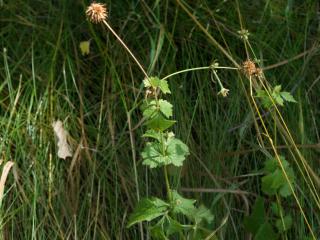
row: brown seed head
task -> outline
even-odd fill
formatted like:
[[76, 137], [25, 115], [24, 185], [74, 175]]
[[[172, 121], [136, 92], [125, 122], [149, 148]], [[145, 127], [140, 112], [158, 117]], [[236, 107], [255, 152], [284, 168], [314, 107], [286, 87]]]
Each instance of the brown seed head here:
[[105, 20], [108, 16], [107, 9], [105, 5], [106, 4], [97, 3], [93, 2], [88, 8], [87, 6], [86, 14], [89, 20], [94, 23], [99, 23]]
[[250, 59], [246, 60], [243, 64], [243, 69], [246, 74], [250, 76], [259, 75], [261, 73], [261, 69], [256, 67], [255, 63], [251, 60]]

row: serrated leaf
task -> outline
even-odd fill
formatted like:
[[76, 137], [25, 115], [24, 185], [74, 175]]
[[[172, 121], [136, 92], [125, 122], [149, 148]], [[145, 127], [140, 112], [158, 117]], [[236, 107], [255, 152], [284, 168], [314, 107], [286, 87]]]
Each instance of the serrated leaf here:
[[194, 205], [196, 201], [192, 199], [187, 199], [178, 194], [176, 190], [172, 190], [171, 192], [172, 196], [172, 201], [173, 207], [172, 205], [173, 210], [172, 211], [177, 214], [179, 213], [189, 217], [192, 217], [192, 214], [196, 209]]
[[168, 118], [172, 116], [172, 108], [173, 108], [172, 104], [165, 100], [161, 99], [160, 98], [159, 103], [160, 111]]
[[291, 94], [292, 93], [286, 92], [280, 92], [281, 97], [285, 100], [285, 101], [290, 102], [296, 103], [297, 102]]
[[192, 214], [193, 217], [196, 223], [201, 223], [199, 222], [205, 221], [210, 224], [213, 221], [214, 217], [210, 210], [205, 207], [206, 206], [201, 205], [200, 207], [196, 208]]
[[168, 158], [168, 162], [169, 164], [173, 164], [174, 166], [179, 167], [183, 165], [183, 161], [184, 161], [187, 155], [189, 155], [189, 149], [187, 145], [185, 144], [180, 140], [176, 138], [173, 137], [168, 139], [167, 144], [166, 142], [167, 148], [166, 153]]
[[162, 93], [166, 94], [168, 93], [170, 94], [171, 92], [169, 88], [168, 82], [165, 80], [161, 80], [157, 77], [151, 77], [143, 80], [144, 86], [145, 87], [149, 87], [158, 88], [160, 89]]
[[280, 94], [275, 95], [273, 94], [274, 101], [277, 102], [275, 103], [281, 106], [285, 105], [284, 104], [284, 100], [281, 98]]
[[[277, 105], [282, 106], [284, 105], [284, 101], [291, 102], [296, 102], [296, 101], [291, 94], [291, 93], [283, 91], [282, 93], [281, 90], [281, 85], [278, 85], [273, 88], [271, 96], [273, 100]], [[266, 91], [262, 90], [257, 90], [257, 94], [256, 97], [261, 98], [262, 104], [265, 108], [269, 108], [273, 105], [272, 101]]]
[[263, 107], [268, 108], [270, 108], [272, 106], [272, 102], [270, 98], [266, 92], [267, 91], [261, 90], [257, 90], [257, 94], [256, 97], [260, 98], [262, 103]]
[[158, 113], [151, 119], [145, 123], [148, 127], [149, 128], [150, 128], [157, 131], [164, 131], [169, 128], [177, 122], [173, 120], [170, 120], [166, 119], [161, 115], [163, 114]]
[[158, 131], [152, 130], [154, 129], [150, 129], [146, 131], [142, 136], [143, 137], [152, 138], [158, 140], [160, 143], [161, 139], [161, 133]]
[[169, 236], [176, 233], [182, 232], [183, 228], [183, 227], [179, 222], [168, 216], [165, 221], [165, 223], [166, 235]]
[[146, 118], [152, 118], [156, 116], [159, 112], [159, 111], [167, 118], [171, 117], [172, 115], [172, 104], [165, 100], [161, 99], [158, 102], [155, 100], [148, 102], [145, 101], [141, 108], [143, 112], [143, 116]]
[[255, 96], [259, 98], [263, 98], [267, 96], [268, 96], [264, 90], [257, 90], [257, 95]]
[[141, 154], [141, 155], [143, 159], [143, 165], [146, 165], [150, 167], [150, 168], [154, 168], [162, 166], [166, 164], [167, 159], [162, 153], [162, 151], [160, 143], [156, 142], [151, 142], [153, 143], [147, 143], [147, 144]]
[[174, 137], [170, 137], [164, 142], [165, 148], [163, 151], [161, 143], [155, 142], [149, 143], [148, 142], [141, 155], [144, 160], [142, 164], [147, 165], [151, 168], [159, 167], [165, 165], [173, 164], [175, 166], [182, 166], [185, 159], [189, 152], [188, 148], [182, 141]]
[[[291, 195], [292, 193], [292, 191], [289, 184], [286, 179], [286, 183], [282, 185], [279, 191], [279, 194], [283, 197], [287, 197]], [[294, 185], [291, 183], [294, 183], [295, 178], [293, 170], [291, 167], [286, 167], [285, 169], [288, 177], [291, 184], [292, 188], [294, 188]], [[285, 179], [284, 175], [283, 176]]]
[[147, 87], [151, 87], [155, 88], [159, 87], [160, 83], [160, 79], [157, 77], [148, 77], [150, 78], [146, 78], [143, 80], [144, 86], [144, 87], [149, 88]]
[[244, 225], [245, 229], [255, 235], [257, 232], [258, 234], [259, 229], [267, 220], [266, 213], [265, 215], [264, 201], [262, 197], [258, 197], [253, 207], [253, 209], [251, 215], [244, 218]]
[[271, 158], [273, 159], [269, 159], [264, 162], [264, 166], [263, 170], [267, 173], [271, 173], [277, 169], [278, 167], [278, 163], [275, 159]]
[[143, 109], [143, 116], [146, 118], [151, 118], [157, 115], [155, 114], [158, 114], [159, 110], [157, 107], [156, 101], [154, 100], [153, 100], [149, 102], [144, 102], [143, 106], [140, 107]]
[[276, 226], [278, 230], [280, 233], [284, 232], [288, 230], [292, 227], [292, 217], [290, 215], [286, 215], [284, 218], [280, 219], [279, 218], [276, 222]]
[[162, 200], [154, 197], [155, 198], [146, 198], [140, 201], [129, 218], [129, 222], [127, 226], [128, 227], [130, 227], [135, 224], [144, 221], [148, 221], [148, 222], [156, 218], [165, 214], [169, 207], [169, 204], [168, 204]]
[[280, 85], [278, 85], [274, 87], [273, 92], [274, 93], [279, 94], [282, 88], [282, 86]]
[[[262, 190], [265, 194], [270, 195], [274, 195], [278, 193], [283, 197], [287, 197], [291, 195], [292, 193], [290, 186], [281, 168], [277, 159], [273, 158], [266, 161], [265, 164], [264, 171], [266, 172], [266, 176], [265, 176], [261, 178], [262, 184]], [[280, 156], [280, 160], [283, 167], [286, 173], [291, 184], [293, 184], [295, 178], [293, 169], [290, 167], [289, 162], [287, 162], [283, 156]]]
[[254, 240], [277, 240], [278, 238], [278, 236], [274, 231], [271, 225], [267, 222], [264, 222], [259, 228], [259, 229], [254, 237]]
[[162, 93], [167, 94], [167, 93], [170, 94], [171, 92], [169, 88], [169, 86], [167, 80], [160, 80], [160, 82], [159, 87], [162, 92]]
[[90, 52], [90, 41], [83, 41], [81, 42], [80, 42], [79, 46], [82, 56], [88, 55]]

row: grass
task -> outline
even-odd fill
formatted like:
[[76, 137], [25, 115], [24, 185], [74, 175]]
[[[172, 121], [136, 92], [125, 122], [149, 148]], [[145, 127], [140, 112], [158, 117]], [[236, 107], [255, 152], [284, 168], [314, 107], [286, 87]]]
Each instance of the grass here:
[[[0, 34], [1, 38], [0, 91], [0, 157], [4, 162], [13, 161], [14, 165], [5, 184], [5, 192], [1, 204], [1, 235], [3, 239], [139, 239], [138, 228], [125, 229], [127, 218], [137, 200], [134, 166], [132, 160], [132, 146], [128, 129], [127, 112], [133, 106], [144, 76], [113, 36], [101, 26], [91, 25], [86, 21], [84, 11], [88, 3], [83, 1], [60, 1], [54, 4], [47, 1], [1, 1]], [[300, 1], [263, 1], [253, 2], [239, 1], [239, 6], [233, 1], [188, 1], [194, 20], [174, 1], [123, 1], [107, 2], [110, 10], [109, 22], [138, 58], [151, 75], [163, 76], [186, 68], [209, 66], [216, 58], [222, 67], [233, 65], [212, 42], [208, 34], [214, 37], [238, 64], [247, 59], [243, 43], [238, 36], [240, 14], [244, 30], [248, 28], [253, 49], [263, 68], [293, 57], [315, 46], [315, 50], [298, 59], [265, 71], [269, 84], [273, 86], [280, 84], [294, 95], [298, 103], [284, 106], [280, 111], [299, 149], [315, 174], [319, 175], [319, 83], [318, 39], [319, 35], [318, 4], [316, 0]], [[243, 216], [248, 214], [260, 189], [261, 169], [267, 153], [273, 153], [267, 140], [262, 150], [258, 143], [261, 121], [254, 121], [252, 114], [255, 110], [249, 98], [249, 82], [231, 71], [220, 71], [219, 76], [230, 92], [227, 98], [218, 97], [219, 85], [211, 81], [211, 72], [204, 70], [177, 75], [169, 79], [177, 124], [174, 129], [190, 148], [191, 154], [176, 181], [186, 196], [194, 198], [209, 207], [215, 216], [213, 230], [219, 227], [225, 216], [230, 216], [218, 232], [219, 239], [244, 239], [248, 237], [243, 227]], [[312, 187], [306, 171], [300, 172], [292, 156], [300, 163], [296, 153], [291, 155], [288, 141], [269, 115], [264, 118], [275, 145], [281, 153], [287, 156], [297, 175], [297, 196], [315, 236], [320, 236], [318, 198], [311, 195], [319, 190], [319, 186]], [[137, 155], [139, 195], [165, 195], [165, 184], [160, 171], [146, 171]], [[57, 157], [56, 144], [51, 125], [55, 119], [61, 119], [70, 133], [74, 154], [72, 159], [62, 160]], [[294, 227], [287, 233], [287, 239], [300, 239], [311, 234], [296, 203], [292, 200], [282, 202], [294, 217]], [[140, 139], [144, 129], [140, 127], [133, 132], [136, 154], [142, 149], [143, 143]], [[80, 56], [79, 42], [91, 40], [91, 52], [89, 56]], [[137, 108], [131, 115], [133, 128], [142, 118]], [[195, 19], [203, 25], [205, 32], [195, 23]]]

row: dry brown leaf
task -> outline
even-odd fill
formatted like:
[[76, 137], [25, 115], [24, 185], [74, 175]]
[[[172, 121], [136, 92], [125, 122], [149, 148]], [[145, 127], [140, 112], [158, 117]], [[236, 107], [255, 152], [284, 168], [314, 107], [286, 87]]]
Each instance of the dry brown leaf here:
[[53, 121], [52, 125], [55, 135], [57, 139], [58, 155], [59, 158], [65, 159], [68, 157], [72, 157], [72, 151], [70, 145], [69, 145], [67, 140], [68, 136], [68, 132], [64, 129], [62, 121], [58, 120], [54, 122]]
[[1, 204], [4, 192], [5, 183], [8, 175], [11, 168], [14, 164], [12, 161], [7, 161], [2, 170], [2, 174], [0, 180], [0, 202]]

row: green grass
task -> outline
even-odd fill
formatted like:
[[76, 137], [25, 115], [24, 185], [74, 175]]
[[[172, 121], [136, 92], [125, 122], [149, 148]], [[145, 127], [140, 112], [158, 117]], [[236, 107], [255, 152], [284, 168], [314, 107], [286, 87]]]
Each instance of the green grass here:
[[[92, 25], [86, 21], [84, 12], [87, 2], [81, 1], [4, 1], [1, 6], [0, 26], [1, 52], [0, 75], [0, 160], [15, 162], [15, 168], [9, 174], [0, 208], [1, 234], [2, 239], [139, 239], [138, 228], [126, 228], [127, 218], [137, 201], [134, 167], [132, 161], [132, 150], [128, 128], [127, 112], [134, 104], [140, 87], [144, 76], [113, 36], [101, 26]], [[169, 81], [172, 92], [170, 99], [174, 105], [175, 118], [178, 122], [174, 129], [178, 136], [186, 142], [192, 153], [181, 172], [181, 178], [175, 177], [179, 186], [183, 188], [222, 190], [214, 193], [184, 192], [185, 196], [193, 198], [209, 207], [215, 216], [212, 231], [218, 227], [225, 216], [230, 216], [218, 233], [219, 239], [248, 239], [243, 227], [243, 219], [253, 204], [257, 194], [262, 194], [260, 189], [260, 170], [266, 157], [264, 152], [273, 153], [266, 142], [266, 149], [259, 148], [257, 133], [247, 98], [250, 84], [233, 71], [218, 71], [225, 87], [231, 89], [228, 98], [217, 96], [219, 85], [211, 81], [210, 71], [197, 71], [174, 76]], [[232, 66], [231, 62], [219, 51], [186, 13], [173, 1], [117, 1], [107, 2], [110, 12], [109, 22], [135, 54], [151, 75], [163, 76], [182, 69], [210, 65], [216, 58], [222, 66]], [[320, 31], [317, 0], [299, 1], [272, 1], [240, 1], [239, 11], [245, 28], [251, 33], [249, 38], [257, 58], [261, 59], [261, 65], [266, 66], [292, 58], [318, 44]], [[298, 103], [287, 105], [280, 110], [300, 150], [315, 173], [319, 175], [319, 84], [319, 51], [315, 51], [296, 60], [264, 72], [271, 86], [281, 84], [286, 91], [291, 91]], [[192, 12], [208, 31], [229, 53], [239, 64], [247, 58], [245, 48], [237, 33], [240, 28], [236, 3], [232, 1], [200, 1], [187, 1]], [[138, 127], [134, 134], [140, 196], [165, 196], [165, 185], [161, 171], [149, 171], [141, 165], [139, 153], [143, 146], [141, 138], [143, 127]], [[315, 235], [319, 238], [319, 210], [310, 193], [311, 185], [304, 182], [288, 148], [281, 148], [280, 153], [287, 156], [297, 175], [297, 195]], [[75, 152], [73, 159], [62, 160], [57, 157], [55, 140], [51, 124], [55, 119], [62, 119], [72, 138], [71, 142]], [[294, 227], [287, 233], [287, 239], [302, 239], [310, 233], [293, 198], [282, 203], [294, 217]], [[91, 52], [89, 56], [82, 57], [79, 48], [79, 42], [91, 40]], [[132, 114], [132, 123], [135, 127], [143, 117], [137, 108]], [[265, 121], [272, 134], [276, 131], [271, 116], [267, 114]], [[272, 139], [280, 146], [287, 145], [279, 132]], [[230, 190], [247, 191], [249, 195], [225, 193]]]

